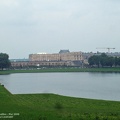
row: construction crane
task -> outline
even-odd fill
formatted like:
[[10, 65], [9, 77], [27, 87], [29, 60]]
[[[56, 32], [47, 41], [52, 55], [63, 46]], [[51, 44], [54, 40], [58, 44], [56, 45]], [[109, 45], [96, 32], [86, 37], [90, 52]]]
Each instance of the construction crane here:
[[116, 48], [111, 48], [107, 47], [109, 48], [95, 48], [98, 49], [107, 49], [108, 51], [108, 53], [110, 53], [110, 49], [114, 49]]

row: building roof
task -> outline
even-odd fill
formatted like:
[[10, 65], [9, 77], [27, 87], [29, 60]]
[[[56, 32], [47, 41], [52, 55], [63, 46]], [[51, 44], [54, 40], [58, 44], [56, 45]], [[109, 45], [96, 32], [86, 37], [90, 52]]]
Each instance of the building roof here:
[[60, 50], [59, 54], [60, 53], [61, 54], [65, 53], [69, 53], [71, 51], [67, 50]]

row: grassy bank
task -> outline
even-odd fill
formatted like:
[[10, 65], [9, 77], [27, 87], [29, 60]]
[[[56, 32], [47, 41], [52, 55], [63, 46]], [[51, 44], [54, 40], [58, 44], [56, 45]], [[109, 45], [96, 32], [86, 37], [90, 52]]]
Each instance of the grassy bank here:
[[23, 70], [8, 70], [0, 71], [0, 74], [4, 74], [19, 73], [36, 73], [51, 72], [120, 72], [120, 68], [74, 68], [70, 67], [72, 68], [68, 67], [70, 68], [51, 68], [37, 69]]
[[[96, 100], [88, 99], [76, 98], [68, 97], [52, 94], [29, 94], [13, 95], [8, 92], [4, 87], [0, 85], [0, 117], [8, 116], [10, 117], [14, 117], [11, 119], [18, 120], [119, 120], [120, 118], [120, 102], [110, 101]], [[4, 119], [2, 118], [0, 118], [0, 119]]]

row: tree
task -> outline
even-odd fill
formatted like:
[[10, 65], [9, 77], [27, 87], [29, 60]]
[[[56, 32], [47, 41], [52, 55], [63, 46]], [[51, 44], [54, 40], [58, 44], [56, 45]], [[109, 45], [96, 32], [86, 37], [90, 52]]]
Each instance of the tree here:
[[107, 57], [107, 61], [106, 65], [112, 67], [114, 63], [114, 58], [112, 57]]
[[120, 56], [118, 59], [118, 64], [116, 65], [120, 66]]
[[[101, 65], [103, 67], [108, 67], [106, 66], [112, 67], [115, 61], [115, 59], [112, 57], [108, 56], [104, 53], [100, 54], [102, 55], [94, 55], [92, 56], [88, 59], [89, 65], [94, 66], [98, 65], [97, 66], [99, 67]], [[116, 58], [116, 65], [119, 65], [119, 60]]]
[[115, 57], [115, 66], [120, 66], [120, 57], [118, 58], [119, 57]]
[[104, 53], [103, 53], [99, 56], [104, 57], [109, 57]]
[[107, 61], [108, 57], [106, 56], [101, 55], [100, 58], [100, 63], [102, 67], [107, 66]]
[[8, 54], [4, 53], [0, 53], [0, 69], [4, 70], [2, 69], [7, 68], [11, 67], [10, 66], [10, 63]]
[[100, 57], [95, 55], [92, 56], [88, 59], [89, 65], [94, 66], [92, 65], [97, 65], [99, 68]]
[[95, 64], [94, 60], [94, 56], [91, 56], [88, 60], [90, 66], [94, 65]]
[[117, 57], [116, 56], [114, 60], [115, 68], [117, 66], [119, 62]]

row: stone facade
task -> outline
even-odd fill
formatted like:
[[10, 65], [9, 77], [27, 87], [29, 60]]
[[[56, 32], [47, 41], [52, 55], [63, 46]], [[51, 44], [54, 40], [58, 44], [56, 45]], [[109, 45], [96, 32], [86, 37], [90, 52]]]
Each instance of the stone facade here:
[[50, 54], [43, 53], [35, 54], [30, 54], [29, 56], [29, 60], [27, 61], [13, 61], [12, 60], [11, 65], [13, 68], [18, 67], [29, 67], [27, 68], [32, 67], [40, 67], [47, 66], [45, 67], [58, 66], [82, 66], [83, 62], [83, 59], [82, 52], [69, 52], [69, 50], [63, 50], [58, 53]]
[[46, 67], [59, 66], [74, 66], [74, 63], [69, 61], [18, 61], [16, 62], [11, 62], [12, 69], [13, 68], [17, 68], [17, 67], [21, 68], [26, 67]]
[[29, 60], [32, 61], [60, 61], [60, 57], [59, 54], [30, 54], [29, 56]]
[[29, 60], [32, 61], [76, 61], [81, 60], [79, 61], [83, 60], [82, 52], [69, 52], [65, 53], [61, 53], [63, 54], [58, 53], [54, 54], [30, 54], [29, 56]]

